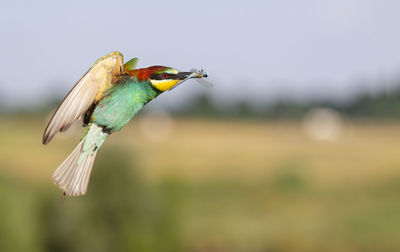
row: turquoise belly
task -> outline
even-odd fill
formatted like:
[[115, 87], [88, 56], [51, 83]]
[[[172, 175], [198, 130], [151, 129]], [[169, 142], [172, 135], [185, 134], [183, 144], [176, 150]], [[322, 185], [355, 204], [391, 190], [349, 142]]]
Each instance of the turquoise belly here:
[[138, 111], [147, 103], [159, 94], [152, 88], [148, 82], [138, 82], [136, 78], [127, 78], [122, 79], [106, 92], [105, 96], [96, 107], [92, 115], [92, 122], [104, 127], [111, 132], [118, 131], [125, 126]]

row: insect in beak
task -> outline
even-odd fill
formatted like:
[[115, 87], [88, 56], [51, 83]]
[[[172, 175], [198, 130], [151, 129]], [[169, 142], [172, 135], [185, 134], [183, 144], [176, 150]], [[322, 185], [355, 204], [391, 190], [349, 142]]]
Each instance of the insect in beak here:
[[212, 83], [205, 80], [206, 79], [203, 79], [208, 77], [208, 74], [202, 69], [198, 70], [194, 69], [191, 70], [192, 74], [188, 77], [191, 78], [196, 78], [197, 82], [198, 82], [204, 86], [209, 87], [213, 87], [213, 85]]

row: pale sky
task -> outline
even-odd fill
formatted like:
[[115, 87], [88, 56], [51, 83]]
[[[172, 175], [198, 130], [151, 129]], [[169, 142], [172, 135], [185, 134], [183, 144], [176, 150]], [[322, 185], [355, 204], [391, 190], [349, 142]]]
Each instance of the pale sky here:
[[[180, 69], [205, 68], [216, 86], [209, 90], [216, 99], [227, 100], [243, 96], [247, 99], [271, 100], [279, 96], [310, 97], [344, 97], [361, 89], [381, 89], [400, 77], [400, 14], [400, 0], [338, 0], [222, 1], [211, 0], [191, 1], [62, 1], [46, 0], [42, 1], [1, 1], [0, 6], [0, 46], [2, 58], [0, 62], [0, 102], [11, 104], [33, 104], [50, 98], [64, 95], [97, 59], [110, 52], [117, 50], [123, 53], [126, 60], [136, 56], [140, 59], [139, 66], [166, 65]], [[161, 104], [176, 103], [206, 89], [193, 82], [188, 82], [159, 99]]]

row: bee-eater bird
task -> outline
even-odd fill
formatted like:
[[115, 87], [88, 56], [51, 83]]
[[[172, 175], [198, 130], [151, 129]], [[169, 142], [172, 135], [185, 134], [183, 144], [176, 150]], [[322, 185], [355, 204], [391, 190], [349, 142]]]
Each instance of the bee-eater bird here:
[[114, 132], [121, 130], [138, 112], [146, 104], [162, 93], [175, 87], [187, 79], [208, 77], [203, 71], [181, 72], [171, 67], [159, 66], [153, 66], [146, 68], [136, 69], [138, 59], [134, 58], [123, 65], [123, 55], [118, 52], [113, 52], [96, 61], [93, 65], [74, 86], [61, 103], [52, 117], [43, 135], [43, 144], [48, 144], [57, 132], [64, 132], [74, 123], [82, 119], [85, 132], [79, 144], [60, 166], [56, 169], [52, 176], [53, 181], [64, 191], [64, 195], [78, 196], [86, 193], [93, 164], [98, 151], [107, 137]]

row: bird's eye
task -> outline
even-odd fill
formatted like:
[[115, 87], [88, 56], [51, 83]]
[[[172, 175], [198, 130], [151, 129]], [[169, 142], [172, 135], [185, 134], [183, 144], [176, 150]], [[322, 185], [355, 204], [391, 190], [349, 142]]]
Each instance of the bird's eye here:
[[163, 75], [163, 78], [167, 78], [168, 76], [168, 74], [167, 73], [163, 73], [162, 77]]

